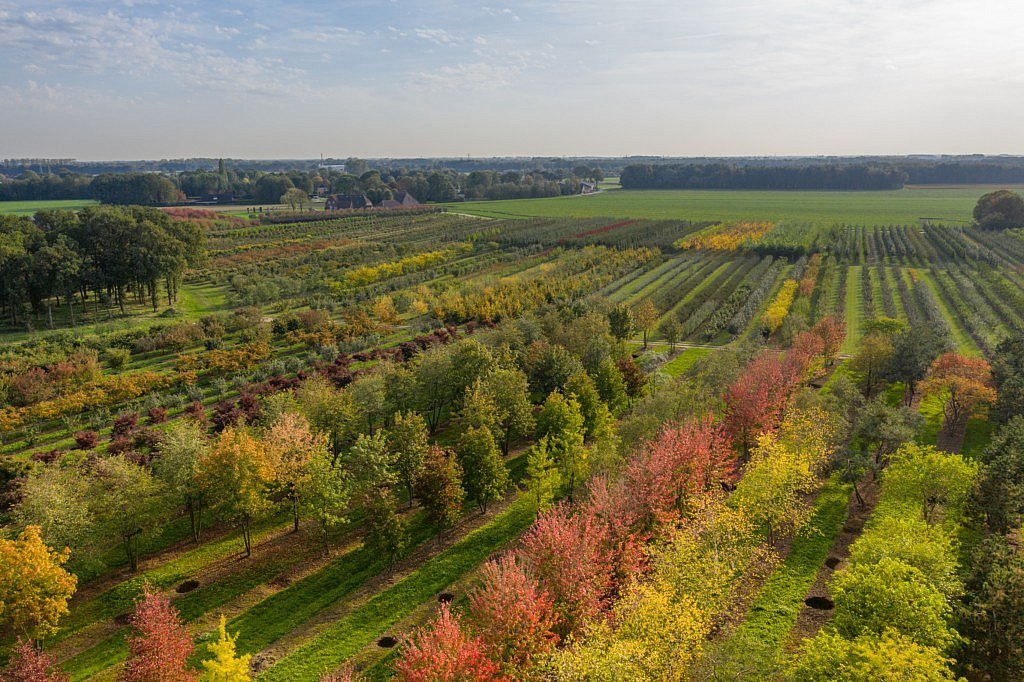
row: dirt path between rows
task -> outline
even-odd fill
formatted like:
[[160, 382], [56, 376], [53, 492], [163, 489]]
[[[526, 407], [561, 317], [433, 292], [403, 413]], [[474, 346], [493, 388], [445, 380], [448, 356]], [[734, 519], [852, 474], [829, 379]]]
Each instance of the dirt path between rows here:
[[827, 586], [834, 572], [845, 564], [849, 556], [850, 547], [862, 534], [865, 524], [873, 512], [879, 496], [879, 484], [867, 474], [858, 485], [864, 500], [864, 505], [859, 503], [854, 492], [851, 492], [847, 507], [846, 522], [829, 551], [828, 557], [819, 569], [814, 582], [808, 592], [783, 651], [794, 651], [803, 640], [814, 636], [832, 615], [832, 598]]

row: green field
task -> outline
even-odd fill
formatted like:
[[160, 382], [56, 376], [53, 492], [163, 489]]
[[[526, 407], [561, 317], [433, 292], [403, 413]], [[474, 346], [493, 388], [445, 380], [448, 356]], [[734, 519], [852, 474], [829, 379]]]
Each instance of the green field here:
[[53, 210], [57, 209], [68, 210], [77, 210], [86, 206], [98, 204], [95, 200], [79, 199], [72, 199], [68, 200], [11, 201], [0, 201], [0, 214], [31, 215], [40, 210]]
[[934, 221], [969, 221], [977, 198], [989, 189], [980, 187], [957, 187], [868, 192], [814, 191], [610, 190], [591, 195], [504, 201], [477, 201], [447, 204], [449, 210], [496, 218], [523, 217], [606, 217], [735, 221], [742, 220], [799, 221], [828, 223], [889, 224], [914, 223], [925, 217]]

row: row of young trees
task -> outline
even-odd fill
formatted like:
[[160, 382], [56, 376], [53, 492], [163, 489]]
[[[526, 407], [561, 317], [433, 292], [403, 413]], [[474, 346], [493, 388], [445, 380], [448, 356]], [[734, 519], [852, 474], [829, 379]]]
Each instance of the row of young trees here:
[[[570, 488], [588, 469], [614, 457], [612, 419], [644, 385], [627, 386], [618, 367], [635, 367], [622, 348], [615, 345], [602, 315], [591, 312], [588, 323], [569, 312], [552, 311], [538, 319], [515, 320], [488, 332], [420, 352], [404, 365], [387, 362], [354, 378], [329, 366], [299, 382], [283, 382], [284, 392], [244, 397], [240, 409], [215, 414], [213, 435], [203, 409], [189, 411], [161, 429], [137, 427], [135, 419], [119, 421], [104, 454], [84, 452], [54, 464], [41, 463], [15, 487], [14, 526], [34, 529], [40, 547], [69, 547], [74, 572], [95, 575], [94, 565], [119, 548], [132, 570], [153, 532], [184, 512], [188, 516], [195, 542], [211, 521], [237, 527], [247, 556], [253, 552], [253, 529], [262, 521], [288, 514], [296, 531], [305, 518], [326, 544], [358, 507], [363, 511], [366, 542], [378, 555], [397, 559], [407, 546], [406, 516], [399, 507], [418, 501], [430, 523], [442, 531], [456, 522], [470, 501], [484, 510], [504, 497], [510, 484], [506, 458], [519, 440], [536, 437], [545, 456], [533, 467], [549, 481], [558, 475]], [[44, 618], [37, 613], [43, 590], [23, 594], [37, 615], [25, 618], [25, 632], [48, 631], [56, 626], [70, 592], [58, 599], [61, 605]], [[593, 333], [579, 358], [561, 344], [581, 321]], [[447, 422], [458, 433], [449, 448], [431, 444], [430, 434]], [[46, 561], [56, 567], [69, 560], [66, 551]]]
[[38, 213], [34, 220], [15, 216], [0, 216], [0, 311], [14, 323], [25, 322], [33, 315], [37, 318], [46, 312], [51, 326], [53, 307], [67, 306], [68, 320], [74, 324], [76, 303], [86, 306], [90, 298], [96, 306], [114, 303], [123, 311], [130, 296], [141, 302], [149, 301], [155, 310], [158, 305], [161, 284], [169, 306], [176, 298], [185, 269], [201, 263], [205, 255], [203, 234], [199, 228], [187, 222], [175, 222], [159, 210], [136, 207], [89, 207], [78, 213], [58, 211]]

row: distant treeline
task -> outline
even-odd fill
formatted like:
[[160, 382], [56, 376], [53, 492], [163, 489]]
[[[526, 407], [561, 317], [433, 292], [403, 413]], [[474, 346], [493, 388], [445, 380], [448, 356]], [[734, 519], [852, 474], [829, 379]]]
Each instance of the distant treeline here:
[[760, 190], [880, 190], [897, 189], [903, 186], [906, 174], [892, 167], [868, 165], [812, 165], [792, 167], [745, 166], [721, 164], [677, 164], [661, 165], [640, 164], [624, 167], [620, 179], [622, 186], [628, 189], [737, 189]]
[[908, 160], [898, 163], [831, 163], [809, 162], [804, 164], [771, 162], [759, 165], [750, 162], [726, 163], [632, 164], [621, 171], [621, 186], [630, 189], [737, 189], [760, 190], [884, 190], [899, 189], [905, 185], [1004, 184], [1024, 183], [1024, 163], [963, 162], [931, 162]]
[[109, 204], [158, 206], [182, 203], [188, 198], [268, 204], [278, 203], [288, 190], [297, 188], [308, 194], [364, 194], [375, 204], [392, 197], [396, 191], [408, 192], [418, 200], [440, 202], [468, 199], [505, 199], [549, 197], [579, 193], [584, 181], [597, 182], [605, 176], [599, 167], [581, 165], [548, 170], [518, 171], [473, 171], [466, 174], [451, 170], [424, 171], [405, 167], [376, 169], [363, 160], [349, 158], [344, 169], [326, 168], [269, 173], [262, 170], [232, 168], [222, 161], [212, 170], [198, 170], [175, 173], [147, 172], [107, 173], [93, 176], [70, 172], [41, 174], [28, 170], [0, 179], [0, 201], [18, 200], [93, 199]]

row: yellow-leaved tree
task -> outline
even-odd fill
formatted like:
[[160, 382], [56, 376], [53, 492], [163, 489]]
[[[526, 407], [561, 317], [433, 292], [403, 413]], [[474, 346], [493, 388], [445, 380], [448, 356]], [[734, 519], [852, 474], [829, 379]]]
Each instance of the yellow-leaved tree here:
[[249, 672], [250, 655], [237, 655], [235, 643], [238, 635], [231, 636], [226, 630], [226, 618], [222, 615], [220, 621], [218, 639], [208, 647], [212, 654], [212, 658], [202, 661], [203, 673], [202, 679], [206, 682], [247, 682], [251, 679]]
[[28, 525], [15, 540], [0, 539], [0, 630], [8, 630], [27, 639], [40, 638], [56, 631], [59, 619], [68, 612], [68, 602], [76, 588], [77, 578], [63, 568], [70, 555], [70, 550], [56, 551], [42, 542], [39, 526]]

